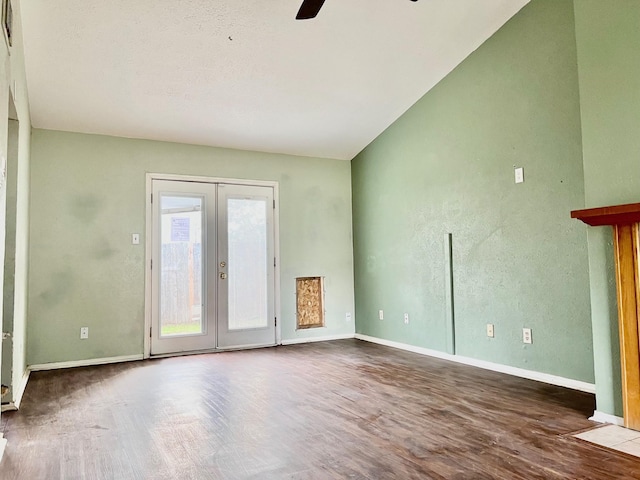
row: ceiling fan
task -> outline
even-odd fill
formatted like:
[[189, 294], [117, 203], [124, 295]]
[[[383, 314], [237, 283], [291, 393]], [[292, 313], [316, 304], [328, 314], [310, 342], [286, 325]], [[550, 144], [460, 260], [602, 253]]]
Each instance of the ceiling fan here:
[[[311, 19], [316, 17], [319, 11], [324, 4], [325, 0], [304, 0], [300, 8], [296, 17], [297, 20]], [[418, 0], [416, 0], [410, 0], [414, 2]]]

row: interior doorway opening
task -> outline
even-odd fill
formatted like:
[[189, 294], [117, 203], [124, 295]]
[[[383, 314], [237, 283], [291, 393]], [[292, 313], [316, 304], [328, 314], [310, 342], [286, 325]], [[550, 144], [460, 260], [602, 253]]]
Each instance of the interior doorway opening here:
[[15, 316], [16, 272], [16, 242], [17, 220], [18, 153], [20, 125], [12, 93], [9, 91], [8, 108], [7, 141], [7, 157], [2, 173], [6, 198], [6, 202], [4, 210], [5, 220], [4, 261], [3, 276], [2, 341], [1, 382], [6, 392], [2, 397], [2, 404], [4, 409], [13, 409], [17, 398], [16, 387], [20, 381], [23, 373], [14, 368], [14, 358], [22, 352], [21, 345], [24, 337], [20, 333], [25, 327], [14, 323], [22, 320]]

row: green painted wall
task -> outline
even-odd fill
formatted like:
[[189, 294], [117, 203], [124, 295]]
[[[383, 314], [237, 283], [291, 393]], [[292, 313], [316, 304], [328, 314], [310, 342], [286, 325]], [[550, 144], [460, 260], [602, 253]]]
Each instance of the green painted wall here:
[[[580, 115], [573, 5], [569, 0], [535, 0], [522, 10], [352, 161], [356, 312], [358, 333], [443, 351], [447, 350], [445, 233], [452, 232], [456, 354], [588, 382], [594, 382], [586, 233], [584, 226], [570, 219], [570, 211], [584, 205]], [[514, 184], [514, 164], [525, 168], [525, 184]], [[522, 344], [522, 327], [533, 329], [533, 345]], [[486, 337], [486, 323], [495, 323], [495, 339]], [[410, 324], [403, 323], [403, 312], [410, 313]], [[378, 320], [378, 310], [383, 308], [385, 319]]]
[[[586, 206], [593, 207], [638, 202], [640, 198], [640, 4], [637, 0], [617, 0], [611, 3], [598, 0], [580, 0], [575, 2], [576, 37], [579, 67]], [[622, 416], [616, 298], [611, 229], [605, 228], [588, 228], [591, 298], [598, 411]]]
[[[298, 157], [42, 130], [35, 129], [32, 134], [30, 283], [27, 363], [37, 364], [143, 353], [145, 186], [147, 172], [279, 181], [280, 192], [281, 318], [283, 339], [354, 333], [354, 324], [345, 321], [345, 312], [354, 312], [350, 167], [349, 162]], [[325, 275], [327, 328], [295, 332], [295, 276]], [[89, 326], [90, 339], [79, 341], [80, 326]], [[131, 233], [141, 233], [141, 245], [131, 245]]]

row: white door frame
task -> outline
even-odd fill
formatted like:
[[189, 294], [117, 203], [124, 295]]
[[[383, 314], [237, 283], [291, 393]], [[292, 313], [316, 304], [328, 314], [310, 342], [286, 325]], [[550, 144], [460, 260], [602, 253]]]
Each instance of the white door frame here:
[[[152, 273], [151, 269], [152, 249], [152, 207], [151, 200], [153, 180], [168, 180], [188, 182], [213, 183], [240, 185], [247, 185], [272, 187], [275, 205], [274, 214], [274, 254], [276, 260], [274, 286], [274, 309], [276, 320], [276, 345], [282, 345], [281, 326], [280, 273], [279, 236], [279, 186], [277, 181], [266, 181], [212, 177], [183, 175], [159, 173], [146, 173], [145, 220], [145, 296], [143, 341], [144, 345], [143, 358], [150, 358], [152, 314]], [[217, 351], [213, 347], [210, 351]], [[182, 355], [187, 353], [178, 353]]]

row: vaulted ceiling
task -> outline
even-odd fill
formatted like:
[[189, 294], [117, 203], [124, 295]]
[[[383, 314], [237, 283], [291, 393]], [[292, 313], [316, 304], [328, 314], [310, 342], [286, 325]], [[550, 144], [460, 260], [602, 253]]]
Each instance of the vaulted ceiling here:
[[295, 21], [301, 0], [64, 0], [21, 0], [27, 81], [33, 127], [329, 158], [351, 159], [528, 2], [524, 0], [345, 0], [327, 0], [317, 19]]

